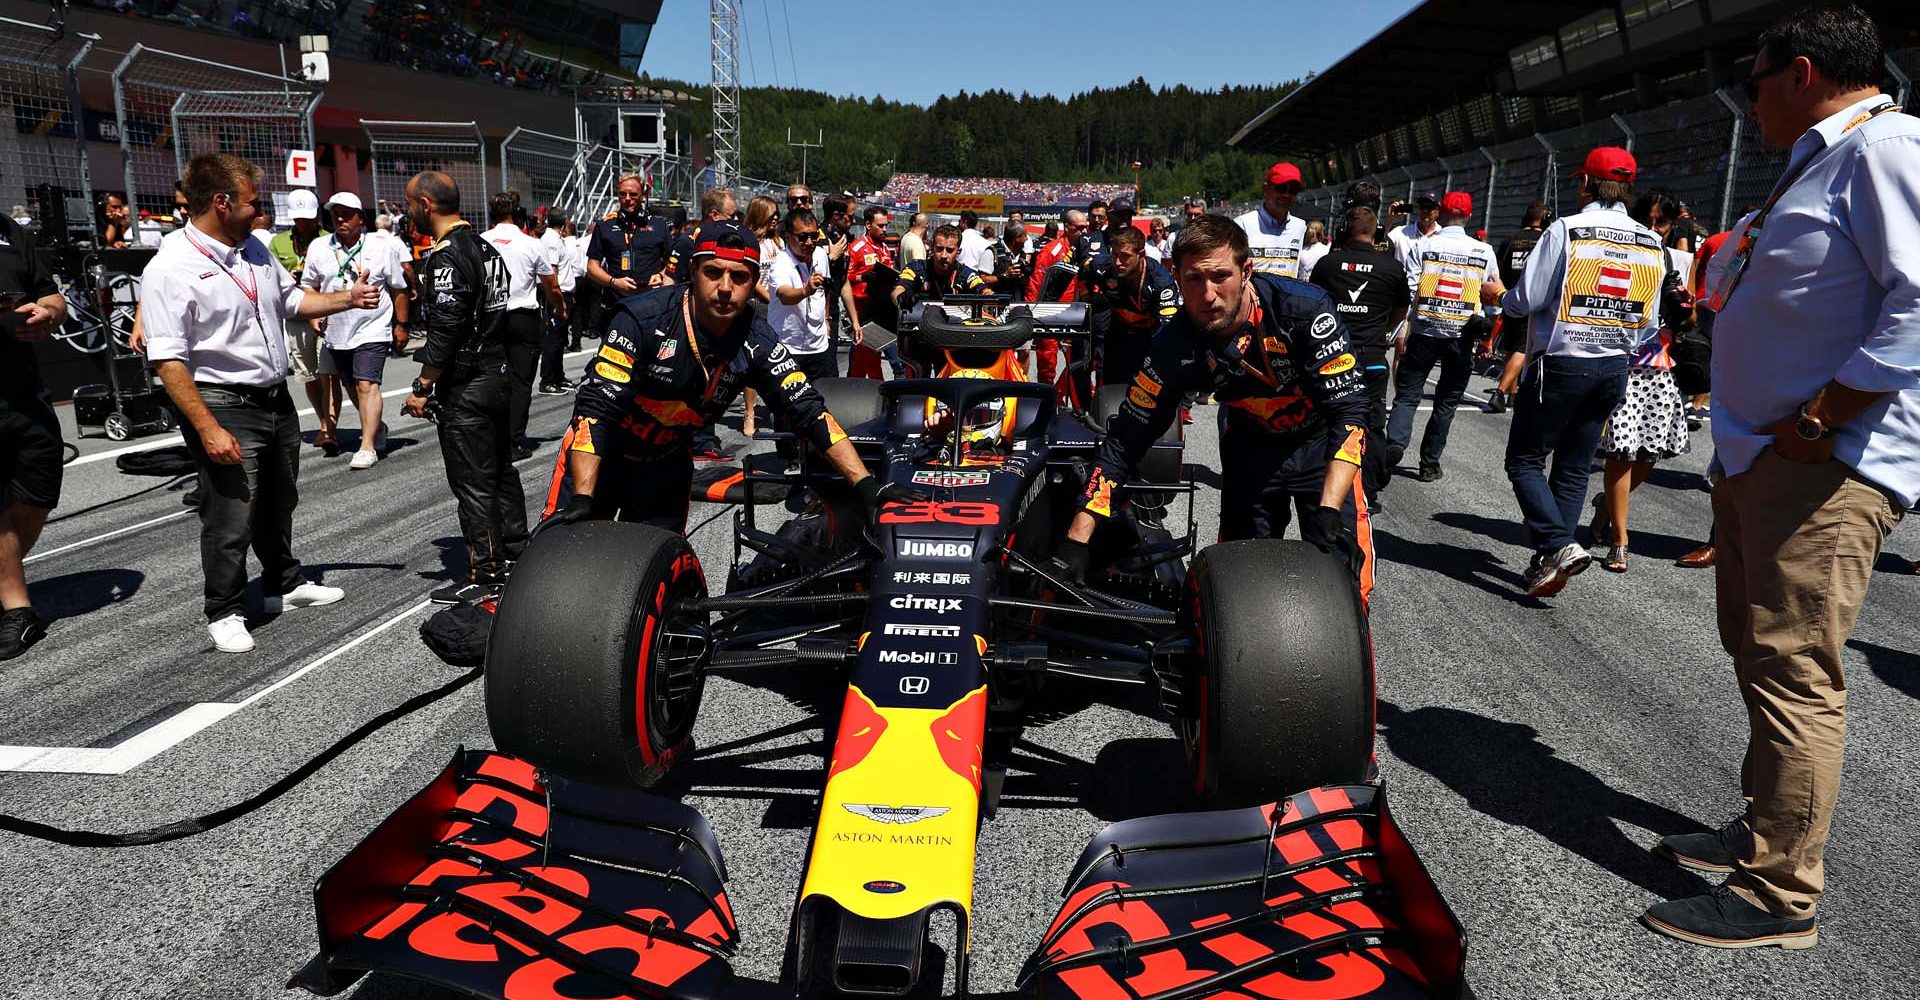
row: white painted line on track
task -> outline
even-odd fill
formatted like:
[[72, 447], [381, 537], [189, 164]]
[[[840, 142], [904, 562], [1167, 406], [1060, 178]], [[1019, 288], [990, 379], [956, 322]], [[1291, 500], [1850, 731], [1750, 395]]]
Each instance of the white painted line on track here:
[[31, 554], [23, 560], [23, 564], [27, 564], [72, 550], [88, 546], [152, 526], [183, 517], [198, 514], [197, 509], [191, 508], [170, 513], [136, 524], [117, 529], [51, 549]]
[[206, 702], [194, 704], [109, 748], [40, 747], [0, 745], [0, 772], [76, 773], [118, 776], [131, 771], [160, 754], [329, 663], [432, 605], [430, 599], [423, 599], [371, 629], [238, 702]]
[[[125, 454], [148, 451], [183, 443], [183, 439], [178, 431], [166, 437], [112, 449], [106, 451], [80, 457], [65, 465], [69, 468], [94, 463]], [[381, 392], [382, 399], [410, 394], [411, 388], [410, 383], [407, 387]], [[591, 354], [593, 350], [583, 349], [563, 354], [563, 358], [573, 358]], [[313, 415], [315, 411], [309, 407], [295, 411], [296, 415], [303, 417]], [[343, 415], [351, 401], [343, 397], [342, 403]]]

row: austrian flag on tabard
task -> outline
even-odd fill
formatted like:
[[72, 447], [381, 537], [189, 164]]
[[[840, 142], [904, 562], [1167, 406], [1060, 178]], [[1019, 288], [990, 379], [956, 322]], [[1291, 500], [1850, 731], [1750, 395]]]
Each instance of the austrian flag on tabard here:
[[1596, 291], [1599, 295], [1616, 298], [1626, 298], [1630, 294], [1632, 273], [1628, 266], [1609, 263], [1602, 263], [1599, 268]]
[[1462, 298], [1464, 293], [1464, 284], [1461, 278], [1442, 275], [1437, 280], [1435, 291], [1437, 297], [1447, 299], [1458, 300]]

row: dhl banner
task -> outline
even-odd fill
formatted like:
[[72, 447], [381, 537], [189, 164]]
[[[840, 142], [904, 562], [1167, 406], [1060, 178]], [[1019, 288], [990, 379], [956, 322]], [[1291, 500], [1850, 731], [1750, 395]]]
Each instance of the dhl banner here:
[[971, 210], [978, 215], [997, 216], [1004, 214], [1005, 198], [999, 195], [969, 194], [942, 194], [924, 193], [919, 196], [919, 211], [929, 213], [955, 214], [964, 210]]

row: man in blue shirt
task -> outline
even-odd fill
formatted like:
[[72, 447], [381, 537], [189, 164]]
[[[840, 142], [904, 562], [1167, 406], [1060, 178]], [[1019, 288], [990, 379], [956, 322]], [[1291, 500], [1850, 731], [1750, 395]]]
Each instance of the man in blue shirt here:
[[1717, 310], [1712, 374], [1718, 625], [1723, 645], [1732, 656], [1751, 731], [1740, 773], [1745, 812], [1718, 831], [1664, 838], [1658, 849], [1687, 868], [1730, 873], [1725, 885], [1703, 896], [1656, 904], [1644, 917], [1652, 930], [1714, 947], [1812, 947], [1817, 941], [1815, 907], [1824, 887], [1823, 855], [1841, 777], [1847, 695], [1841, 655], [1863, 604], [1881, 543], [1920, 494], [1920, 124], [1878, 91], [1884, 64], [1880, 31], [1857, 6], [1802, 9], [1764, 33], [1746, 90], [1766, 143], [1791, 149], [1786, 166], [1761, 212], [1719, 252], [1735, 256], [1706, 301]]

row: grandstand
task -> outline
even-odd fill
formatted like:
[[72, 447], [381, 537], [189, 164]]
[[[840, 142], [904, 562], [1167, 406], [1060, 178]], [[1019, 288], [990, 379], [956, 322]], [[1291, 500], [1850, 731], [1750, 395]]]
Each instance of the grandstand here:
[[[1303, 197], [1323, 209], [1334, 208], [1347, 181], [1366, 176], [1379, 182], [1389, 198], [1448, 188], [1473, 192], [1482, 225], [1495, 234], [1517, 225], [1526, 203], [1542, 198], [1561, 212], [1572, 210], [1575, 187], [1567, 175], [1592, 145], [1613, 144], [1632, 148], [1641, 164], [1641, 186], [1665, 188], [1690, 205], [1696, 220], [1721, 229], [1746, 205], [1763, 199], [1783, 165], [1782, 154], [1762, 148], [1736, 91], [1751, 69], [1756, 35], [1801, 0], [1629, 0], [1613, 5], [1553, 0], [1489, 7], [1460, 0], [1427, 0], [1246, 124], [1228, 144], [1293, 157], [1317, 187]], [[1889, 37], [1888, 84], [1898, 95], [1920, 69], [1920, 5], [1910, 0], [1863, 0]]]
[[1131, 197], [1133, 190], [1131, 184], [1020, 181], [1009, 178], [963, 177], [933, 177], [926, 174], [895, 172], [881, 189], [871, 196], [875, 203], [903, 208], [915, 205], [920, 194], [987, 195], [1003, 198], [1006, 209], [1039, 212], [1054, 212], [1067, 208], [1083, 208], [1096, 199], [1111, 201], [1120, 197]]

